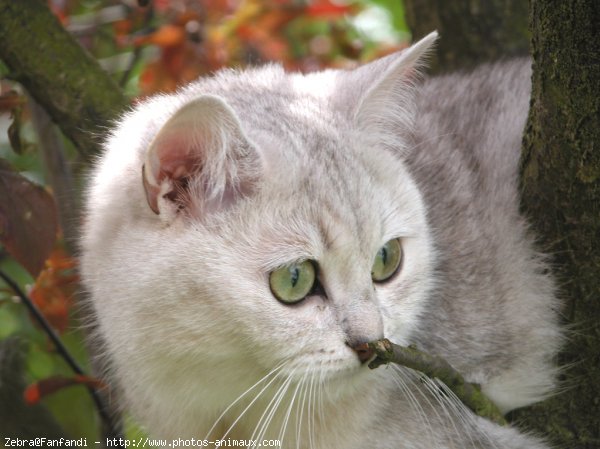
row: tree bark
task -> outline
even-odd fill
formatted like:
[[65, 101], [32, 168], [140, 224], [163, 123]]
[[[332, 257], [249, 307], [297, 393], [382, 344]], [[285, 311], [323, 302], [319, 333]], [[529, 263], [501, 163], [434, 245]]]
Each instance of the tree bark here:
[[448, 71], [473, 67], [483, 62], [495, 60], [502, 57], [528, 54], [529, 42], [527, 15], [528, 2], [523, 0], [404, 0], [407, 22], [413, 34], [413, 40], [417, 40], [432, 31], [437, 29], [440, 34], [436, 55], [432, 63], [431, 72]]
[[600, 147], [600, 3], [596, 0], [573, 0], [562, 2], [532, 0], [530, 14], [534, 62], [532, 100], [521, 163], [522, 208], [529, 217], [545, 251], [553, 256], [554, 266], [565, 302], [564, 319], [569, 330], [568, 341], [560, 357], [560, 362], [565, 367], [563, 388], [565, 392], [525, 413], [518, 413], [519, 418], [526, 417], [527, 423], [552, 434], [561, 448], [600, 448], [600, 321]]
[[78, 44], [63, 27], [47, 7], [47, 2], [36, 0], [0, 0], [0, 57], [11, 71], [10, 77], [21, 83], [61, 128], [65, 135], [71, 139], [81, 153], [88, 159], [99, 152], [99, 136], [103, 134], [110, 123], [128, 104], [127, 100], [118, 85], [100, 67], [96, 60], [83, 49]]

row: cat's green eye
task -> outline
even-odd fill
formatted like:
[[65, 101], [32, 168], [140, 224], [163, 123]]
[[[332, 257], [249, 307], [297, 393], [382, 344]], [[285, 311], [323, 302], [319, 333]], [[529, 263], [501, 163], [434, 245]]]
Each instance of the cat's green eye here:
[[372, 268], [372, 279], [376, 282], [382, 282], [394, 275], [400, 266], [402, 261], [402, 248], [399, 239], [392, 239], [385, 244], [377, 253]]
[[282, 302], [288, 304], [293, 304], [298, 302], [305, 298], [310, 292], [315, 284], [316, 276], [314, 265], [311, 261], [306, 260], [286, 266], [271, 272], [269, 280], [271, 290], [275, 297]]

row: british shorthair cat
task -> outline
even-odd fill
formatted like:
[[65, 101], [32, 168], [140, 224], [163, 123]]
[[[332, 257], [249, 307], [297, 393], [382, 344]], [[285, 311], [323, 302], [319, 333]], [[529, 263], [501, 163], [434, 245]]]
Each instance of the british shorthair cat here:
[[471, 382], [477, 382], [503, 412], [538, 401], [552, 391], [556, 370], [552, 360], [561, 341], [554, 285], [542, 256], [536, 253], [518, 205], [517, 175], [521, 138], [528, 110], [531, 61], [519, 59], [483, 66], [474, 71], [422, 80], [418, 73], [437, 36], [434, 32], [406, 50], [351, 70], [328, 70], [311, 74], [285, 73], [277, 64], [243, 71], [224, 70], [182, 88], [177, 93], [149, 98], [124, 116], [107, 139], [89, 186], [82, 242], [82, 275], [95, 315], [99, 357], [119, 393], [120, 405], [155, 438], [194, 439], [215, 447], [215, 441], [287, 448], [325, 449], [548, 448], [541, 439], [475, 416], [440, 382], [398, 365], [369, 369], [359, 344], [385, 337], [400, 345], [416, 344], [422, 350], [443, 357]]

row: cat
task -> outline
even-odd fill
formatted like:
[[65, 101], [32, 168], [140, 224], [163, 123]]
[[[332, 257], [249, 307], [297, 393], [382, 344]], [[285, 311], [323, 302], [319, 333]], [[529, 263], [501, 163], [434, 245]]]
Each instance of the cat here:
[[286, 73], [276, 64], [242, 71], [224, 70], [180, 89], [177, 93], [149, 98], [124, 116], [110, 135], [90, 181], [82, 240], [81, 271], [98, 326], [94, 337], [103, 347], [100, 356], [123, 408], [154, 437], [168, 439], [251, 440], [280, 447], [326, 449], [549, 448], [545, 440], [473, 415], [443, 384], [397, 365], [368, 369], [369, 354], [359, 349], [363, 343], [383, 338], [443, 357], [470, 381], [478, 383], [503, 412], [541, 400], [553, 390], [557, 369], [552, 361], [561, 341], [554, 284], [543, 256], [535, 252], [525, 219], [519, 214], [517, 173], [521, 138], [527, 114], [530, 89], [530, 60], [525, 58], [484, 65], [472, 72], [422, 79], [420, 72], [438, 35], [434, 32], [407, 49], [351, 70], [327, 70], [310, 74]]

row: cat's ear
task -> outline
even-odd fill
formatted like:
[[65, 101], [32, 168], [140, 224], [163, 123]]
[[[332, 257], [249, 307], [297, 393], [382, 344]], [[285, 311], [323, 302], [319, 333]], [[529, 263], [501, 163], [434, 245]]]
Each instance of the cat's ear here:
[[[412, 85], [419, 78], [421, 69], [425, 65], [427, 56], [437, 38], [437, 32], [432, 32], [410, 47], [402, 51], [377, 60], [370, 64], [365, 65], [355, 70], [355, 76], [366, 85], [360, 90], [363, 94], [357, 105], [356, 113], [358, 122], [367, 121], [375, 115], [380, 115], [380, 109], [389, 106], [389, 99], [402, 99], [406, 91], [411, 89]], [[398, 94], [401, 98], [395, 98]]]
[[426, 64], [428, 55], [431, 51], [438, 36], [437, 32], [432, 32], [407, 49], [384, 57], [359, 67], [349, 72], [340, 72], [338, 88], [334, 96], [340, 108], [349, 112], [358, 129], [365, 131], [381, 132], [392, 127], [404, 126], [410, 129], [412, 117], [412, 105], [415, 88], [415, 83], [419, 80], [422, 68]]
[[145, 156], [142, 176], [147, 201], [151, 210], [158, 214], [171, 216], [179, 210], [186, 209], [192, 216], [225, 207], [244, 196], [250, 194], [257, 180], [261, 165], [259, 155], [245, 136], [235, 113], [222, 99], [211, 96], [202, 96], [185, 105], [174, 114], [161, 129], [150, 145]]

